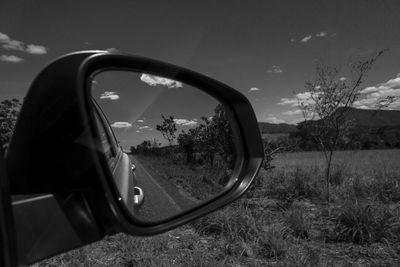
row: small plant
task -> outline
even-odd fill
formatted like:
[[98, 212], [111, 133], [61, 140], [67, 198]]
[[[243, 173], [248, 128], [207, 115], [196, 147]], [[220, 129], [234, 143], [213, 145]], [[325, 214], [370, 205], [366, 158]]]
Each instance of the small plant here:
[[234, 207], [228, 207], [222, 210], [209, 215], [199, 219], [192, 224], [198, 233], [202, 234], [211, 235], [215, 235], [219, 236], [222, 235], [226, 237], [230, 240], [235, 240], [252, 241], [256, 239], [259, 234], [259, 230], [256, 226], [256, 221], [252, 214], [246, 208], [242, 206], [237, 205]]
[[346, 203], [339, 209], [339, 213], [334, 218], [336, 226], [335, 229], [337, 241], [352, 242], [358, 244], [369, 244], [373, 242], [377, 242], [395, 239], [396, 237], [393, 231], [398, 228], [400, 222], [398, 218], [387, 206], [378, 203], [373, 204], [355, 201], [357, 202], [350, 202]]
[[342, 164], [338, 164], [333, 167], [332, 170], [331, 176], [329, 181], [331, 185], [339, 186], [340, 185], [344, 182], [345, 178], [345, 174], [346, 168], [345, 164], [341, 163]]
[[306, 216], [303, 209], [299, 208], [291, 208], [285, 212], [284, 217], [285, 224], [292, 230], [291, 232], [293, 236], [300, 238], [307, 239], [309, 238], [309, 232], [310, 226]]
[[257, 242], [259, 250], [259, 254], [265, 258], [280, 258], [285, 254], [287, 246], [288, 245], [285, 239], [286, 236], [290, 233], [290, 229], [281, 223], [274, 223], [264, 227], [261, 233]]

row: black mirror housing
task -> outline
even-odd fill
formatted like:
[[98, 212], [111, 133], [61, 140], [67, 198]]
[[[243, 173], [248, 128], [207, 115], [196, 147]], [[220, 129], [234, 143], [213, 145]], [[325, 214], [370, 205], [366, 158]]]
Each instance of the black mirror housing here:
[[[89, 219], [97, 221], [91, 225], [98, 225], [100, 236], [111, 233], [124, 232], [135, 235], [151, 235], [169, 230], [221, 207], [240, 197], [248, 188], [260, 168], [263, 158], [263, 147], [257, 121], [250, 103], [241, 93], [218, 81], [190, 70], [155, 60], [115, 52], [99, 51], [84, 51], [63, 56], [47, 66], [35, 79], [27, 95], [18, 120], [7, 157], [7, 167], [12, 194], [33, 194], [48, 193], [56, 195], [78, 194], [84, 197], [75, 198], [81, 201], [79, 212], [87, 213]], [[226, 107], [237, 135], [240, 136], [238, 160], [234, 172], [234, 183], [228, 191], [214, 199], [184, 213], [163, 221], [152, 224], [147, 224], [135, 220], [124, 208], [111, 180], [111, 174], [105, 157], [100, 149], [99, 133], [95, 124], [90, 92], [90, 84], [93, 76], [101, 71], [114, 70], [132, 70], [179, 80], [197, 87], [218, 100]]]

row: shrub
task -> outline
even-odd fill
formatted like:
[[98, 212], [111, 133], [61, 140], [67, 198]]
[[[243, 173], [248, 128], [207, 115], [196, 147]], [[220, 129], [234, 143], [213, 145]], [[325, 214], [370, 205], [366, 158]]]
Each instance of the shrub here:
[[282, 171], [276, 172], [267, 179], [267, 184], [266, 189], [268, 195], [280, 200], [291, 201], [305, 199], [321, 199], [322, 195], [321, 188], [324, 188], [320, 185], [319, 176], [319, 169], [315, 168], [304, 169], [300, 167], [296, 167], [293, 171], [286, 172]]
[[245, 241], [254, 241], [257, 237], [259, 235], [259, 231], [256, 225], [255, 219], [249, 210], [242, 206], [236, 205], [235, 207], [231, 207], [231, 206], [204, 217], [197, 220], [192, 224], [196, 231], [201, 234], [212, 235], [222, 235], [226, 237], [231, 240], [239, 239]]
[[338, 212], [333, 218], [335, 225], [336, 241], [352, 242], [358, 244], [368, 244], [374, 242], [379, 242], [385, 240], [393, 240], [397, 238], [395, 231], [399, 228], [399, 217], [385, 205], [374, 203], [368, 203], [356, 201], [357, 202], [348, 202], [341, 206]]
[[374, 194], [375, 198], [385, 203], [393, 202], [397, 202], [400, 201], [400, 181], [395, 175], [397, 174], [390, 175], [381, 172], [379, 173], [375, 173], [374, 178], [375, 178], [371, 184], [371, 190]]
[[333, 166], [331, 172], [330, 179], [329, 181], [331, 185], [339, 186], [340, 185], [344, 182], [345, 178], [346, 170], [346, 165], [343, 163]]
[[265, 226], [264, 227], [257, 241], [257, 246], [259, 250], [258, 253], [265, 258], [278, 258], [284, 255], [286, 251], [287, 245], [285, 238], [291, 231], [283, 224], [278, 222]]
[[284, 221], [285, 223], [291, 230], [292, 235], [299, 238], [303, 238], [308, 239], [309, 235], [308, 230], [309, 232], [310, 226], [310, 225], [305, 215], [305, 213], [303, 209], [299, 208], [292, 208], [288, 210], [287, 210], [284, 215]]

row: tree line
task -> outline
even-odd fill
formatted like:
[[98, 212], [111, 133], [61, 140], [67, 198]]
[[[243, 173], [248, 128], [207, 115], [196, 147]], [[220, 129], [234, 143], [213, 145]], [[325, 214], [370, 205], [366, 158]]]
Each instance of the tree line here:
[[187, 130], [182, 130], [177, 135], [177, 125], [173, 116], [167, 116], [161, 115], [162, 119], [162, 124], [156, 125], [156, 129], [160, 132], [169, 145], [167, 146], [161, 146], [161, 144], [157, 139], [149, 140], [145, 140], [137, 146], [132, 146], [130, 151], [134, 154], [149, 154], [154, 155], [179, 154], [183, 155], [183, 160], [187, 163], [206, 163], [213, 166], [217, 158], [222, 160], [228, 166], [232, 167], [235, 159], [235, 149], [232, 129], [223, 106], [220, 104], [215, 107], [213, 116], [207, 117], [201, 117], [196, 127], [193, 127]]

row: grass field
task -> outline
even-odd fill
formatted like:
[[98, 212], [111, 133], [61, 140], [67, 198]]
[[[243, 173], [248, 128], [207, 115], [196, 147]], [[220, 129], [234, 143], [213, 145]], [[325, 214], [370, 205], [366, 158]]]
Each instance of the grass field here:
[[42, 262], [36, 265], [43, 266], [172, 266], [364, 266], [400, 266], [400, 150], [374, 150], [369, 151], [336, 151], [331, 182], [332, 202], [328, 205], [324, 202], [323, 155], [318, 152], [309, 152], [278, 154], [272, 164], [277, 167], [270, 171], [261, 171], [256, 181], [256, 186], [242, 198], [223, 209], [182, 227], [158, 236], [146, 238], [131, 237], [123, 234], [108, 237], [104, 240]]

